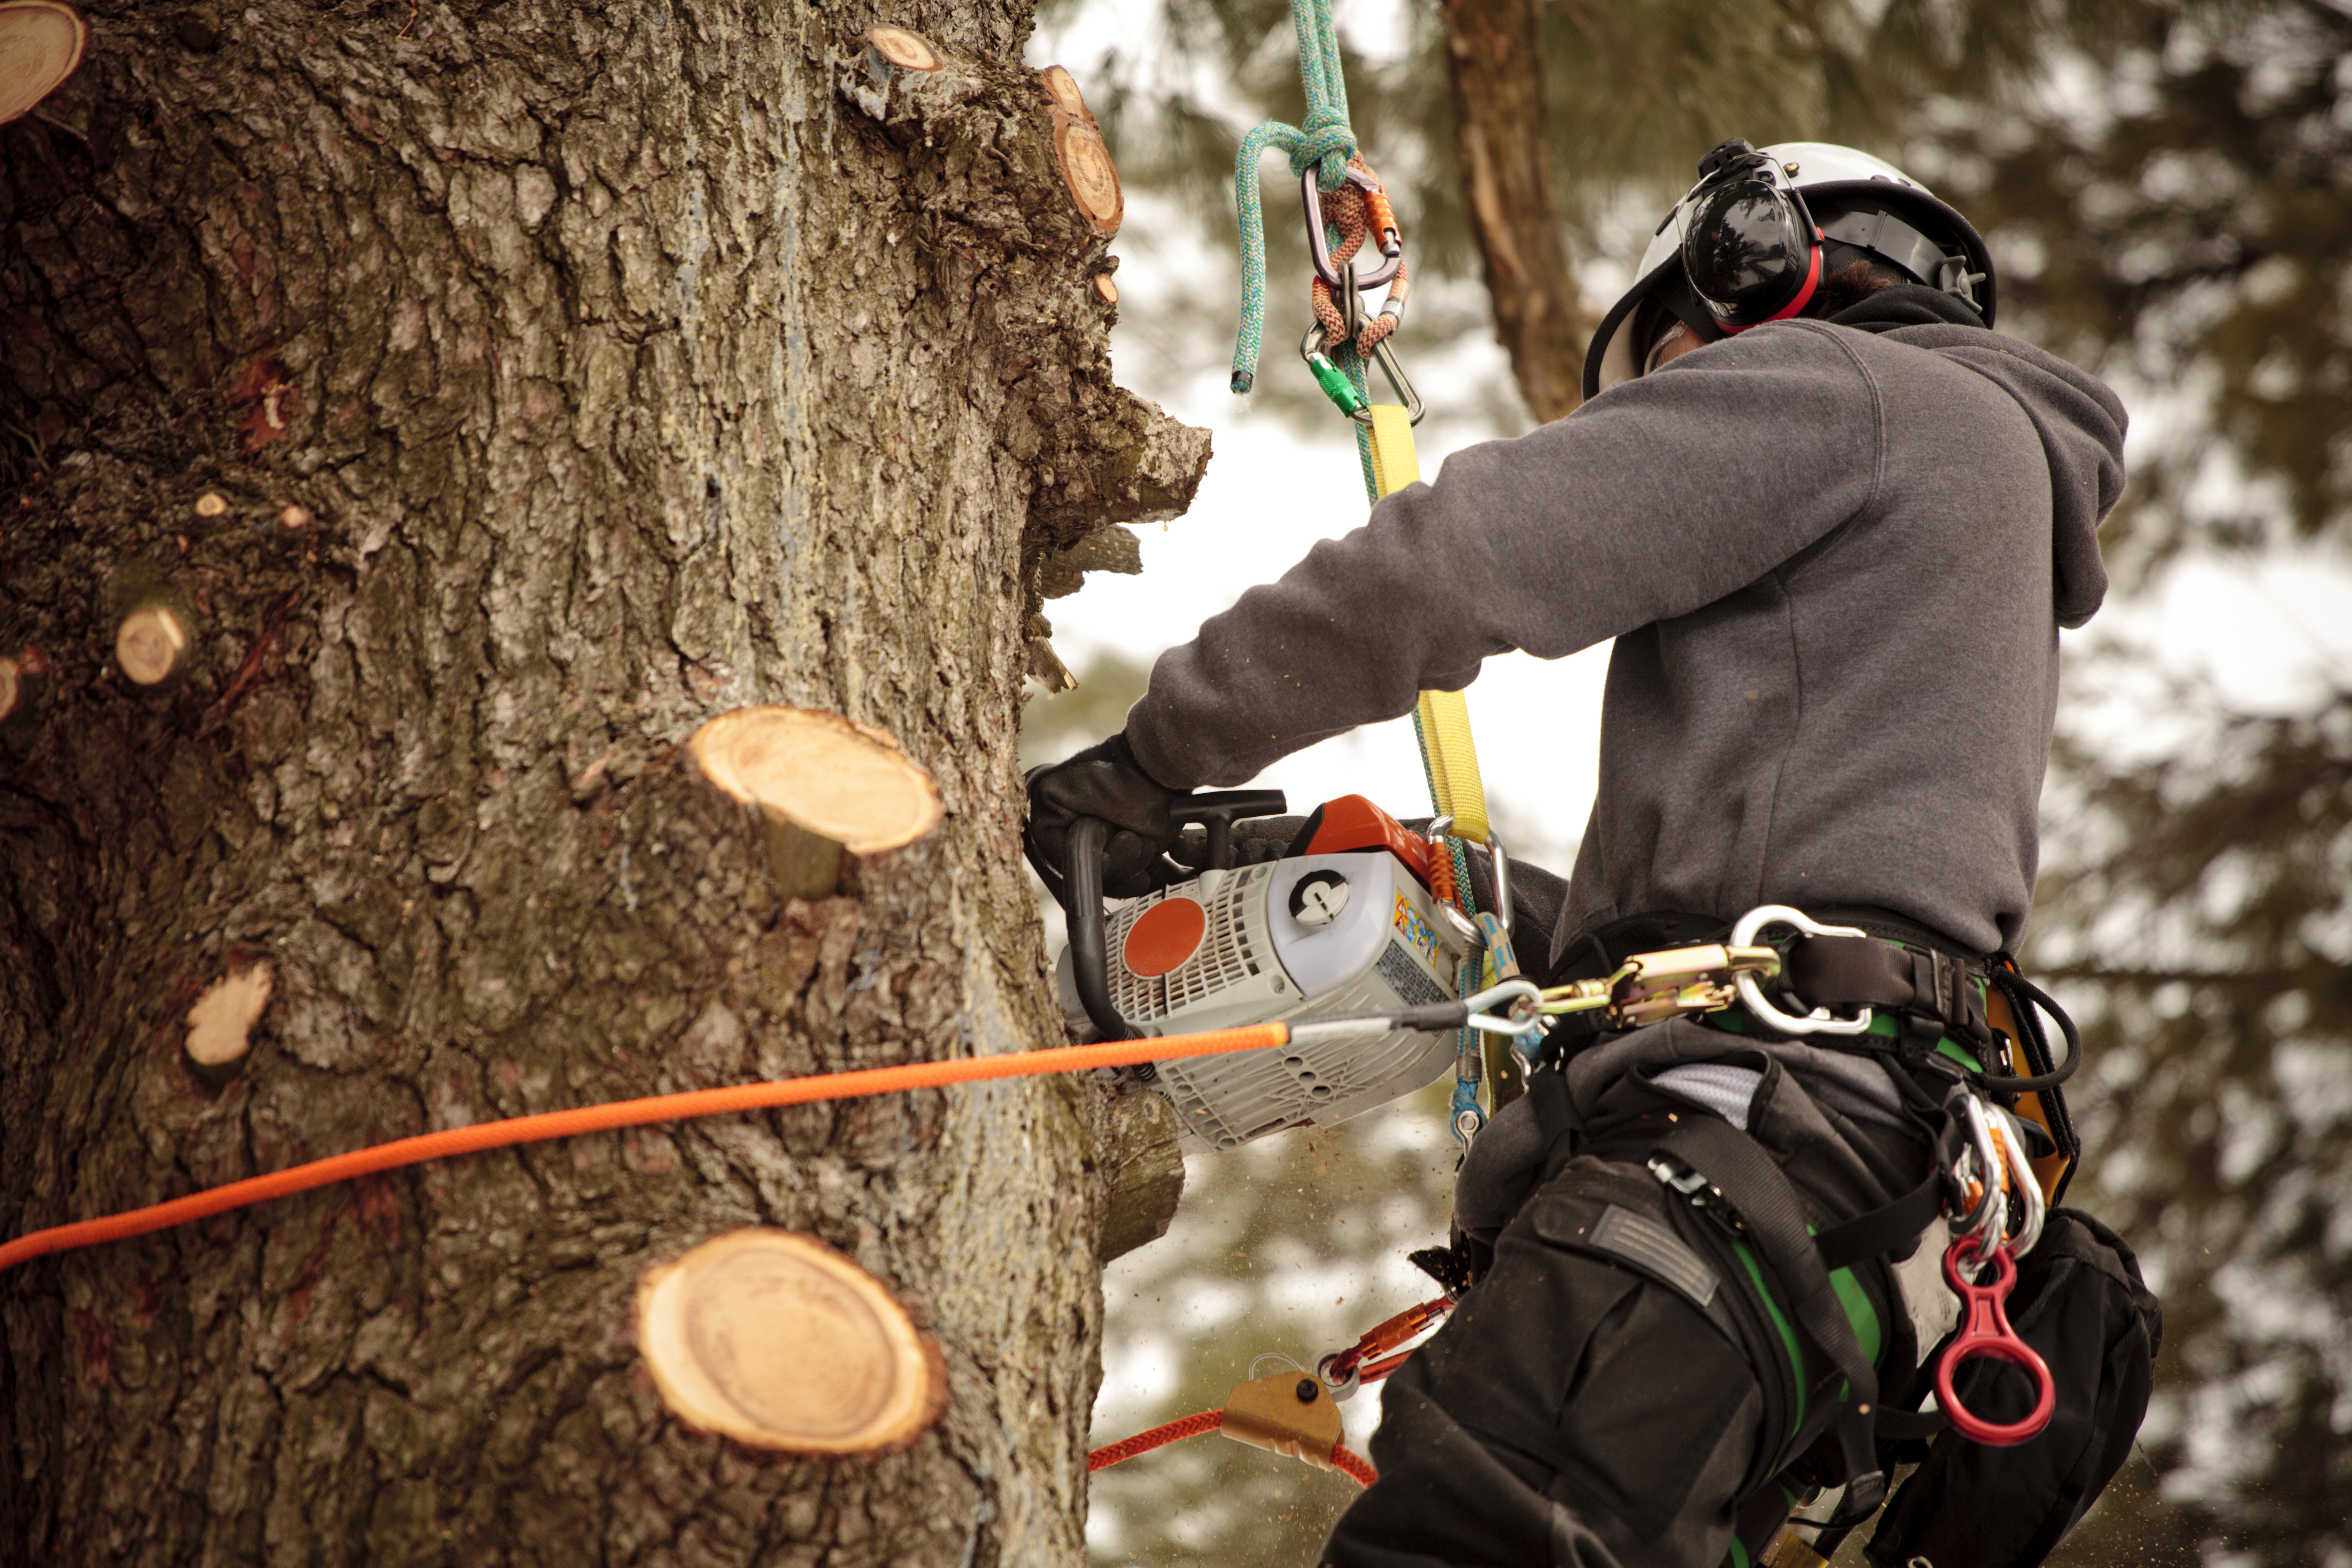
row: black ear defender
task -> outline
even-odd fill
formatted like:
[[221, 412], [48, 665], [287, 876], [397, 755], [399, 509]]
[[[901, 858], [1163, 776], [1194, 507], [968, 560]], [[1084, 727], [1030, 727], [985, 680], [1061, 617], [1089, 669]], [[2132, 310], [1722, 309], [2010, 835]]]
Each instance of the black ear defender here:
[[1685, 199], [1681, 254], [1688, 286], [1724, 332], [1732, 333], [1797, 314], [1811, 298], [1823, 277], [1823, 237], [1799, 194], [1775, 164], [1742, 138], [1721, 143], [1698, 162], [1699, 184]]

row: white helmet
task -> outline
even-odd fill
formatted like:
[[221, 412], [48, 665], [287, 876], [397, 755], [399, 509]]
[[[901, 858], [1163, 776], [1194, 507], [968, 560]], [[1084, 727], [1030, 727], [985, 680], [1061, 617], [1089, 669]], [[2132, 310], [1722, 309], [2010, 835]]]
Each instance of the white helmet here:
[[1582, 375], [1585, 397], [1638, 375], [1636, 318], [1663, 310], [1724, 334], [1799, 313], [1824, 276], [1865, 258], [1956, 296], [1990, 326], [1995, 317], [1995, 279], [1983, 239], [1965, 217], [1891, 163], [1845, 146], [1808, 142], [1778, 143], [1759, 152], [1742, 139], [1723, 142], [1698, 162], [1699, 178], [1659, 226], [1637, 268], [1637, 280], [1605, 317], [1591, 341]]

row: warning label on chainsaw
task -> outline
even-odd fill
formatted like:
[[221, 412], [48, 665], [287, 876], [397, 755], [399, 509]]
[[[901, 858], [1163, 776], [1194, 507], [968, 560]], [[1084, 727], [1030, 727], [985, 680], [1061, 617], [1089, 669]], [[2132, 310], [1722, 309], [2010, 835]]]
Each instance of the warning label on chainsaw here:
[[1430, 921], [1414, 908], [1401, 891], [1396, 896], [1391, 924], [1406, 944], [1418, 952], [1426, 965], [1433, 970], [1439, 966], [1437, 933]]
[[1375, 966], [1378, 973], [1406, 1005], [1425, 1005], [1442, 1003], [1450, 999], [1401, 945], [1391, 940], [1385, 947]]

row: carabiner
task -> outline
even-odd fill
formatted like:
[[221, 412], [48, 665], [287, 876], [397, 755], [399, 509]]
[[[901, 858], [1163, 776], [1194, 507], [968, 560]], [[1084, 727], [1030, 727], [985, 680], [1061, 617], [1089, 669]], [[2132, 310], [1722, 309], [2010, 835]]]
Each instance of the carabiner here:
[[[1328, 336], [1320, 321], [1310, 325], [1302, 338], [1299, 352], [1328, 398], [1352, 419], [1366, 426], [1371, 425], [1370, 405], [1328, 357]], [[1409, 425], [1417, 426], [1425, 415], [1425, 405], [1405, 375], [1386, 339], [1377, 344], [1372, 357], [1409, 415]]]
[[[1399, 364], [1388, 339], [1383, 339], [1375, 347], [1372, 357], [1381, 368], [1391, 387], [1408, 412], [1409, 426], [1418, 426], [1425, 413], [1425, 406]], [[1364, 408], [1350, 413], [1349, 418], [1368, 426], [1373, 422], [1369, 403]]]
[[1951, 1216], [1952, 1229], [1979, 1242], [2000, 1243], [2006, 1220], [2007, 1168], [1992, 1131], [1984, 1102], [1964, 1088], [1956, 1088], [1952, 1094], [1961, 1100], [1962, 1119], [1970, 1138], [1963, 1153], [1964, 1163], [1956, 1163], [1952, 1175], [1962, 1189], [1972, 1184], [1981, 1188], [1980, 1195], [1961, 1214]]
[[[1961, 1436], [1992, 1447], [2012, 1447], [2032, 1439], [2047, 1426], [2055, 1407], [2054, 1380], [2043, 1358], [2017, 1337], [2005, 1314], [2005, 1301], [2016, 1280], [2015, 1263], [2007, 1246], [1996, 1244], [1990, 1255], [1997, 1273], [1990, 1286], [1969, 1281], [1959, 1268], [1964, 1249], [1971, 1258], [1982, 1258], [1975, 1237], [1964, 1235], [1952, 1241], [1942, 1261], [1947, 1283], [1961, 1299], [1967, 1310], [1959, 1332], [1939, 1360], [1935, 1381], [1938, 1406]], [[2036, 1380], [2038, 1396], [2029, 1415], [2008, 1425], [1990, 1422], [1970, 1413], [1961, 1403], [1953, 1384], [1957, 1371], [1966, 1361], [1978, 1358], [2002, 1359], [2021, 1368]]]
[[[1471, 1011], [1465, 1026], [1471, 1028], [1523, 1038], [1537, 1032], [1545, 1026], [1539, 1008], [1542, 992], [1530, 981], [1515, 977], [1465, 997], [1463, 1004]], [[1509, 1018], [1495, 1018], [1483, 1011], [1506, 998], [1512, 1003]]]
[[1997, 1141], [2007, 1161], [2010, 1184], [2024, 1208], [2024, 1217], [2008, 1250], [2019, 1258], [2032, 1252], [2042, 1232], [2046, 1208], [2038, 1179], [2032, 1170], [2021, 1127], [2011, 1111], [1996, 1104], [1989, 1107], [1990, 1115], [1999, 1122], [2000, 1136]]
[[[1735, 981], [1739, 998], [1752, 1015], [1783, 1034], [1798, 1035], [1858, 1036], [1867, 1031], [1873, 1020], [1873, 1010], [1864, 1005], [1853, 1018], [1839, 1019], [1826, 1008], [1815, 1008], [1802, 1019], [1782, 1012], [1767, 1001], [1754, 974], [1742, 972]], [[1864, 937], [1867, 933], [1856, 928], [1822, 925], [1790, 906], [1769, 905], [1751, 909], [1736, 922], [1729, 938], [1730, 946], [1750, 946], [1760, 929], [1772, 924], [1787, 924], [1808, 935]]]
[[[1371, 273], [1354, 279], [1355, 289], [1368, 290], [1391, 281], [1403, 262], [1402, 238], [1380, 183], [1350, 168], [1348, 181], [1368, 193], [1369, 225], [1376, 226], [1383, 265]], [[1346, 287], [1349, 281], [1332, 259], [1322, 223], [1316, 171], [1311, 165], [1300, 177], [1306, 230], [1315, 271], [1323, 283], [1336, 290]], [[1378, 195], [1377, 205], [1370, 197]]]

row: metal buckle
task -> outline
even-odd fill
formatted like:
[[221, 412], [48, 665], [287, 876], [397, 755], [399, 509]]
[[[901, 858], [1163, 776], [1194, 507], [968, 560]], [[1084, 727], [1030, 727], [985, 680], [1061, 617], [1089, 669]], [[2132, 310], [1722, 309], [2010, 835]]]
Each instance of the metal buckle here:
[[[1817, 1008], [1802, 1018], [1784, 1013], [1769, 1002], [1753, 974], [1742, 973], [1735, 979], [1740, 1002], [1762, 1022], [1787, 1035], [1856, 1036], [1867, 1032], [1874, 1016], [1872, 1009], [1864, 1005], [1853, 1018], [1838, 1019], [1828, 1008]], [[1766, 926], [1783, 923], [1812, 936], [1866, 937], [1868, 933], [1856, 928], [1823, 925], [1790, 906], [1767, 905], [1748, 910], [1734, 925], [1730, 939], [1733, 945], [1747, 945]]]

